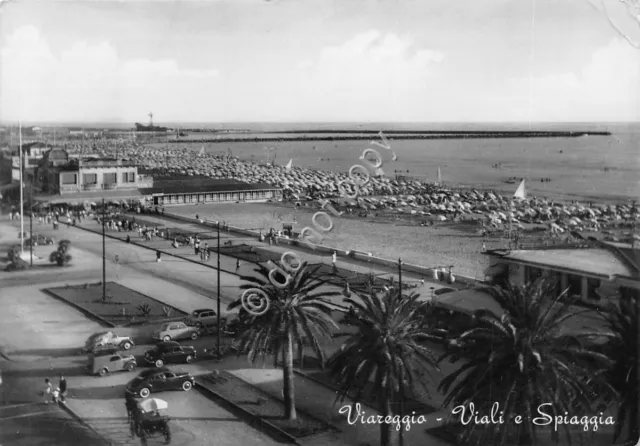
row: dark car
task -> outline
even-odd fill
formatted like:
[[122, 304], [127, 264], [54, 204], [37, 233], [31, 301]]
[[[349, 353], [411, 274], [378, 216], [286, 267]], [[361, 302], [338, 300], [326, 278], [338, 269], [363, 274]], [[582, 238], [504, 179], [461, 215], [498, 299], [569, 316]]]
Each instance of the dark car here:
[[153, 364], [157, 367], [161, 367], [166, 363], [189, 363], [196, 359], [196, 349], [192, 346], [183, 346], [174, 341], [160, 343], [153, 349], [146, 352], [144, 357], [147, 362]]
[[144, 398], [148, 397], [151, 393], [160, 392], [168, 390], [180, 390], [189, 391], [195, 383], [194, 377], [189, 372], [175, 372], [165, 368], [159, 368], [157, 369], [149, 369], [142, 372], [135, 378], [126, 385], [125, 392], [132, 395]]

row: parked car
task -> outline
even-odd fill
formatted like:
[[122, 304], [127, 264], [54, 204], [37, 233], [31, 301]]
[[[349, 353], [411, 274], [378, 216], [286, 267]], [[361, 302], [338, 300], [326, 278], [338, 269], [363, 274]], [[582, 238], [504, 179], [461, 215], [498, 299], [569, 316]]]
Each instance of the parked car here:
[[40, 234], [35, 234], [34, 233], [33, 238], [26, 239], [24, 242], [25, 246], [29, 247], [33, 245], [33, 246], [44, 245], [53, 245], [55, 240], [51, 238]]
[[[195, 326], [198, 328], [212, 328], [217, 327], [217, 312], [212, 309], [197, 309], [187, 318], [185, 322], [189, 325]], [[221, 314], [221, 329], [225, 328], [227, 324], [227, 317]]]
[[192, 346], [181, 346], [178, 342], [170, 341], [160, 343], [153, 349], [146, 352], [144, 357], [147, 362], [153, 364], [157, 367], [161, 367], [166, 363], [189, 363], [196, 359], [196, 349]]
[[189, 391], [195, 383], [194, 377], [189, 372], [174, 372], [166, 368], [160, 368], [158, 369], [149, 369], [142, 372], [135, 378], [126, 385], [125, 391], [129, 394], [146, 398], [152, 393], [168, 390], [180, 390]]
[[103, 332], [94, 334], [88, 338], [85, 344], [85, 351], [92, 353], [102, 350], [106, 350], [116, 348], [127, 350], [131, 349], [135, 345], [133, 341], [130, 337], [118, 336], [115, 332], [109, 331], [111, 332]]
[[130, 371], [134, 370], [137, 366], [136, 358], [132, 355], [122, 355], [118, 353], [116, 354], [91, 356], [89, 367], [92, 375], [98, 374], [102, 376], [112, 372], [125, 370]]
[[198, 338], [200, 333], [199, 327], [189, 326], [183, 322], [170, 322], [164, 324], [161, 328], [153, 333], [152, 338], [155, 340], [166, 342], [177, 339], [190, 339], [194, 340]]

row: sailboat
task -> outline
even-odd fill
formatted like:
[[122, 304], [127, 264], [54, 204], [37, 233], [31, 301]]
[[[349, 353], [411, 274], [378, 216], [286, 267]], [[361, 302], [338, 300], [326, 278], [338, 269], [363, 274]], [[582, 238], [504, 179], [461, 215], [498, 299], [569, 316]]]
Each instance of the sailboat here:
[[442, 176], [440, 166], [438, 166], [437, 175], [437, 184], [440, 185], [442, 184]]
[[287, 170], [291, 170], [292, 166], [292, 159], [290, 159], [290, 160], [285, 167]]
[[519, 186], [514, 194], [513, 198], [518, 199], [526, 199], [527, 195], [525, 183], [526, 179], [522, 179], [522, 180]]
[[202, 144], [200, 151], [198, 152], [198, 156], [204, 156], [205, 154], [205, 149], [203, 145]]

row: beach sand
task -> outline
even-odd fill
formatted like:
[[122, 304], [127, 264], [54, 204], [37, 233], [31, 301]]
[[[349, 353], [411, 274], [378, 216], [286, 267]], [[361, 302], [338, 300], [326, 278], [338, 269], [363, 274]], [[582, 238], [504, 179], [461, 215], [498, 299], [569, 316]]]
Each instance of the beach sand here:
[[[429, 267], [445, 267], [454, 266], [453, 272], [480, 279], [484, 270], [488, 265], [488, 258], [481, 253], [482, 239], [478, 232], [481, 226], [476, 222], [455, 223], [445, 222], [437, 223], [433, 226], [415, 226], [406, 220], [393, 220], [385, 218], [383, 222], [351, 217], [345, 218], [334, 217], [334, 222], [337, 226], [322, 244], [346, 250], [356, 250], [391, 259], [402, 258], [404, 262]], [[249, 229], [282, 229], [282, 224], [293, 221], [294, 215], [297, 221], [293, 229], [299, 231], [306, 226], [312, 226], [311, 219], [316, 210], [303, 207], [296, 212], [292, 206], [280, 203], [222, 203], [191, 205], [165, 206], [167, 212], [193, 217], [197, 214], [200, 219], [226, 221], [229, 225]], [[506, 242], [495, 239], [488, 239], [487, 248], [504, 246]], [[322, 221], [321, 225], [327, 225], [326, 221]]]

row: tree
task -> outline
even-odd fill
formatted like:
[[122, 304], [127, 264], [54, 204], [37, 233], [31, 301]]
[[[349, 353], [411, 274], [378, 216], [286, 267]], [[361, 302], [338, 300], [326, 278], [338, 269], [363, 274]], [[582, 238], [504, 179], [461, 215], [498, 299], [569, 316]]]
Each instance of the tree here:
[[71, 242], [68, 240], [61, 240], [59, 243], [58, 248], [50, 254], [49, 259], [50, 263], [55, 263], [59, 266], [63, 266], [67, 264], [72, 260], [72, 255], [68, 254], [70, 247]]
[[[275, 287], [269, 280], [270, 269], [260, 264], [254, 269], [256, 276], [242, 276], [241, 280], [245, 282], [240, 288], [244, 290], [257, 289], [265, 293], [269, 300], [269, 309], [260, 316], [247, 316], [250, 320], [240, 325], [237, 337], [239, 344], [239, 354], [246, 353], [250, 361], [255, 362], [259, 357], [274, 356], [274, 366], [278, 366], [278, 357], [282, 353], [283, 363], [283, 389], [286, 417], [290, 420], [296, 419], [293, 361], [293, 346], [295, 342], [301, 352], [303, 345], [309, 345], [323, 365], [325, 361], [324, 353], [319, 342], [319, 336], [330, 338], [332, 328], [338, 328], [331, 316], [332, 308], [327, 298], [340, 295], [339, 292], [320, 288], [328, 284], [326, 280], [316, 274], [321, 265], [310, 268], [304, 261], [298, 270], [292, 273], [288, 285], [284, 288]], [[241, 306], [241, 299], [229, 304], [229, 310]]]
[[[423, 315], [427, 304], [418, 302], [418, 294], [402, 295], [395, 287], [379, 293], [375, 291], [371, 282], [367, 293], [354, 292], [344, 300], [352, 309], [346, 316], [347, 322], [358, 329], [328, 361], [328, 366], [331, 374], [337, 381], [340, 391], [338, 396], [343, 400], [350, 395], [356, 403], [367, 397], [375, 397], [382, 417], [394, 417], [393, 401], [402, 401], [418, 381], [425, 385], [424, 380], [420, 379], [424, 374], [437, 369], [435, 355], [420, 342], [431, 337], [423, 322]], [[391, 423], [382, 423], [380, 427], [381, 431], [381, 446], [391, 445]]]
[[[540, 415], [538, 411], [541, 404], [552, 404], [543, 408], [548, 415], [592, 415], [590, 407], [595, 382], [605, 384], [603, 373], [611, 364], [610, 358], [598, 351], [592, 338], [600, 333], [569, 333], [565, 323], [578, 314], [589, 310], [576, 311], [568, 299], [561, 302], [564, 292], [557, 297], [555, 285], [544, 279], [522, 286], [508, 285], [504, 288], [496, 286], [484, 289], [504, 310], [502, 317], [486, 309], [476, 311], [471, 327], [454, 338], [452, 343], [458, 348], [448, 350], [441, 359], [460, 354], [468, 360], [441, 382], [440, 389], [446, 393], [445, 405], [454, 404], [455, 408], [463, 406], [469, 416], [470, 403], [474, 404], [476, 412], [489, 415], [495, 402], [506, 416], [504, 424], [483, 425], [472, 422], [466, 426], [462, 439], [467, 443], [504, 445], [508, 444], [531, 445], [536, 444], [536, 425], [531, 421]], [[520, 424], [507, 418], [515, 414], [523, 416]], [[571, 438], [570, 425], [563, 425], [567, 439]], [[551, 428], [552, 438], [558, 442], [559, 434]]]
[[626, 441], [636, 441], [640, 435], [640, 428], [637, 422], [640, 411], [638, 397], [640, 390], [638, 373], [639, 335], [638, 292], [621, 294], [618, 303], [605, 314], [611, 334], [609, 341], [605, 346], [605, 351], [613, 360], [613, 364], [607, 375], [608, 381], [615, 390], [619, 398], [619, 402], [616, 420], [616, 429], [614, 435], [614, 442], [620, 438], [624, 427], [628, 427]]

